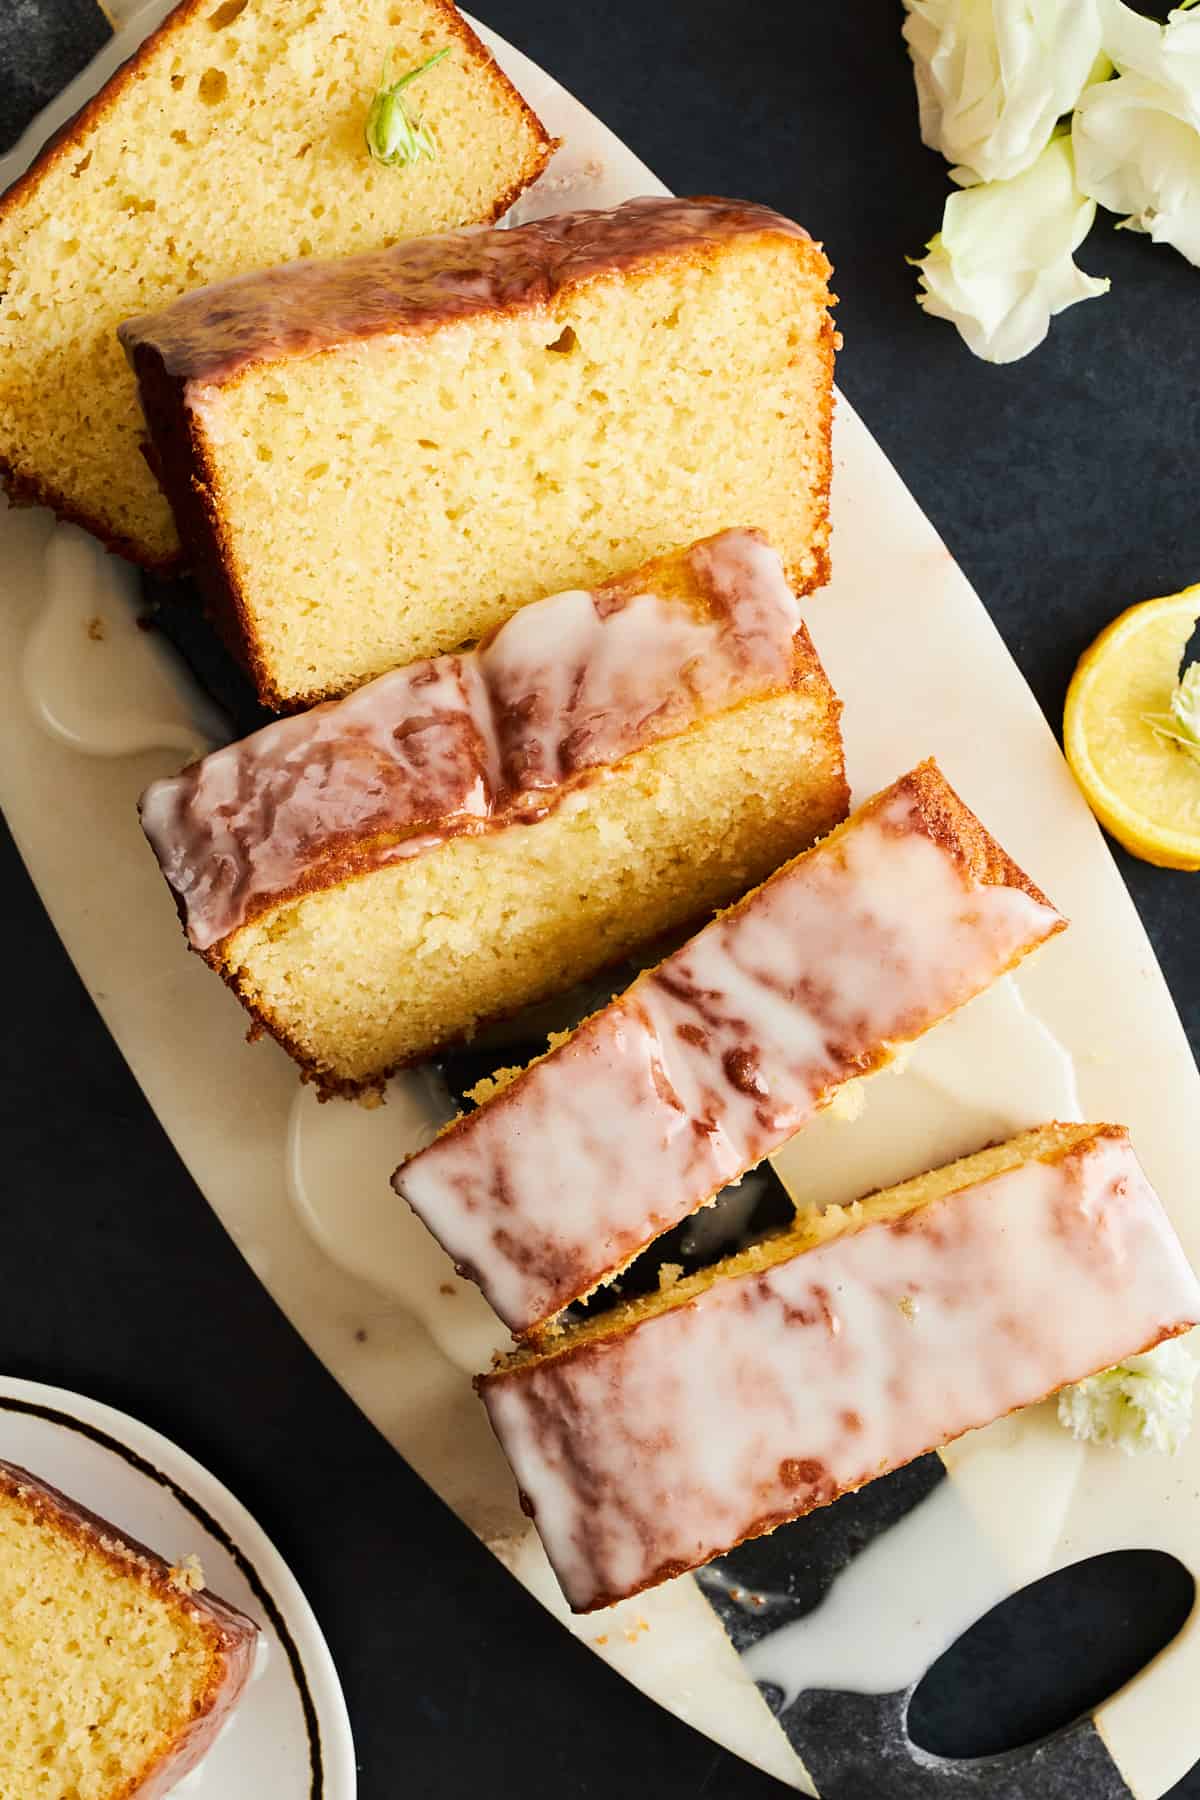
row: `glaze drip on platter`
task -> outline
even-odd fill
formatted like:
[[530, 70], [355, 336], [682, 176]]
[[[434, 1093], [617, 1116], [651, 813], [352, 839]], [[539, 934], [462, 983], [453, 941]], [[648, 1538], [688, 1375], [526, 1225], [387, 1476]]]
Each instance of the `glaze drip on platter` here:
[[150, 621], [140, 614], [135, 573], [74, 526], [51, 527], [41, 518], [36, 522], [44, 531], [45, 600], [25, 642], [21, 673], [28, 707], [43, 728], [72, 749], [89, 756], [118, 757], [158, 748], [177, 751], [189, 759], [205, 753], [228, 736], [228, 722], [193, 680]]

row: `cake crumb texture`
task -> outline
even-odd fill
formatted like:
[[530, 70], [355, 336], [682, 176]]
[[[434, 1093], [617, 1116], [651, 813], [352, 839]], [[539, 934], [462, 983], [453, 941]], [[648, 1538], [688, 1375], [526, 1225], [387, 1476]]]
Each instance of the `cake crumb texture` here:
[[[0, 464], [15, 498], [47, 502], [148, 566], [169, 565], [180, 549], [170, 511], [140, 448], [144, 433], [134, 383], [114, 334], [120, 320], [211, 281], [273, 263], [385, 246], [412, 234], [493, 220], [540, 171], [552, 147], [544, 131], [449, 0], [185, 0], [0, 201]], [[364, 142], [364, 120], [388, 53], [400, 72], [448, 45], [451, 54], [423, 77], [413, 101], [438, 142], [438, 158], [398, 169], [374, 164]]]
[[833, 340], [827, 258], [797, 225], [737, 200], [649, 200], [476, 236], [424, 241], [323, 271], [285, 271], [131, 321], [122, 331], [181, 530], [214, 617], [268, 705], [288, 710], [340, 693], [390, 668], [474, 641], [529, 602], [568, 588], [593, 588], [618, 571], [733, 527], [758, 528], [777, 548], [798, 594], [827, 580]]
[[209, 957], [243, 999], [328, 1093], [356, 1087], [474, 1033], [478, 1025], [560, 991], [672, 927], [707, 916], [841, 820], [846, 801], [836, 714], [823, 681], [820, 688], [749, 702], [634, 756], [539, 823], [447, 840], [438, 850], [282, 904], [226, 940]]
[[6, 1800], [127, 1800], [164, 1793], [202, 1756], [248, 1678], [257, 1628], [225, 1603], [174, 1586], [167, 1563], [14, 1465], [0, 1463], [0, 1792]]

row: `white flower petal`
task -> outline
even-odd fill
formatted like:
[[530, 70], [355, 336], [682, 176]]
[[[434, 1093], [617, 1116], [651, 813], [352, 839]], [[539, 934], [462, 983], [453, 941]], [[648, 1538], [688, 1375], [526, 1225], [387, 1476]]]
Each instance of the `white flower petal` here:
[[1193, 1390], [1199, 1366], [1194, 1355], [1179, 1339], [1169, 1339], [1148, 1353], [1131, 1357], [1115, 1367], [1060, 1391], [1058, 1398], [1058, 1420], [1079, 1439], [1120, 1448], [1127, 1454], [1156, 1450], [1174, 1454], [1189, 1434], [1192, 1420]]
[[1159, 45], [1153, 57], [1145, 50], [1141, 32], [1136, 32], [1139, 67], [1085, 92], [1075, 113], [1072, 131], [1080, 190], [1124, 218], [1131, 228], [1148, 232], [1155, 241], [1171, 244], [1194, 263], [1200, 264], [1200, 13], [1173, 14], [1166, 28], [1151, 25]]
[[1061, 136], [1051, 141], [1031, 168], [1011, 180], [984, 184], [949, 196], [941, 229], [918, 264], [922, 289], [917, 299], [928, 314], [951, 321], [974, 354], [993, 363], [1011, 362], [1027, 354], [1045, 339], [1051, 317], [1078, 302], [1107, 292], [1108, 280], [1090, 277], [1074, 265], [1073, 254], [1086, 235], [1095, 215], [1095, 202], [1084, 199], [1076, 189], [1070, 140]]
[[1122, 0], [1104, 0], [1102, 15], [1102, 41], [1104, 49], [1117, 67], [1122, 71], [1137, 72], [1156, 77], [1160, 69], [1162, 28], [1160, 22], [1136, 12]]
[[913, 64], [922, 140], [954, 163], [953, 178], [961, 183], [1009, 179], [1031, 166], [1050, 138], [1060, 117], [1070, 111], [1087, 83], [1107, 72], [1103, 61], [1102, 0], [907, 0], [904, 34]]
[[1139, 74], [1156, 85], [1174, 89], [1182, 103], [1193, 111], [1200, 98], [1200, 13], [1192, 9], [1176, 9], [1169, 14], [1166, 25], [1133, 11], [1123, 0], [1103, 0], [1102, 43], [1121, 74]]

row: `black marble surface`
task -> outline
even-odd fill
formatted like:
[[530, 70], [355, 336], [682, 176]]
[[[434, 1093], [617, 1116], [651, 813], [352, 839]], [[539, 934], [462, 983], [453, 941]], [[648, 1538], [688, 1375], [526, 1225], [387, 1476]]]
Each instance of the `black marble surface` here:
[[[5, 1156], [5, 1303], [0, 1309], [0, 1369], [93, 1393], [176, 1437], [238, 1491], [291, 1560], [325, 1627], [346, 1688], [358, 1745], [363, 1800], [554, 1792], [568, 1798], [651, 1789], [656, 1795], [767, 1796], [779, 1788], [652, 1707], [551, 1623], [387, 1448], [283, 1320], [184, 1173], [74, 975], [7, 839], [2, 841], [0, 890], [12, 1001], [0, 1048], [0, 1140]], [[921, 145], [893, 0], [657, 0], [596, 0], [584, 11], [550, 0], [488, 0], [488, 20], [562, 79], [676, 190], [747, 194], [793, 213], [824, 239], [837, 268], [845, 346], [838, 377], [983, 597], [1054, 725], [1077, 653], [1126, 603], [1200, 579], [1196, 462], [1200, 422], [1200, 270], [1103, 220], [1079, 256], [1084, 268], [1113, 277], [1112, 295], [1066, 313], [1035, 357], [1003, 370], [974, 362], [950, 328], [919, 315], [904, 254], [918, 252], [940, 217], [945, 170]], [[1070, 1587], [1052, 1590], [1053, 1626], [1042, 1636], [1002, 1619], [923, 1707], [924, 1740], [961, 1754], [991, 1748], [998, 1692], [1011, 1688], [1009, 1715], [1048, 1731], [1082, 1703], [1077, 1668], [1064, 1672], [1063, 1633], [1078, 1621], [1080, 1653], [1101, 1636], [1150, 1646], [1179, 1620], [1181, 1588], [1131, 1565], [1114, 1577], [1099, 1615]], [[797, 1735], [823, 1735], [829, 1775], [843, 1800], [876, 1800], [945, 1788], [937, 1767], [888, 1773], [879, 1707], [857, 1714], [814, 1695]], [[1120, 859], [1196, 1047], [1200, 1042], [1200, 880]], [[1046, 1757], [1022, 1762], [1018, 1800], [1108, 1800], [1112, 1773], [1088, 1737], [1067, 1769]], [[856, 1527], [835, 1509], [806, 1541], [814, 1558], [837, 1558]], [[105, 881], [105, 846], [80, 846], [80, 880]], [[0, 0], [5, 66], [12, 23], [28, 0]], [[1014, 1792], [961, 1777], [956, 1791]], [[43, 0], [28, 18], [71, 15]], [[1200, 1798], [1197, 1774], [1175, 1792]]]
[[107, 16], [95, 0], [0, 0], [0, 154], [13, 144], [33, 115], [49, 103], [107, 41], [111, 30]]

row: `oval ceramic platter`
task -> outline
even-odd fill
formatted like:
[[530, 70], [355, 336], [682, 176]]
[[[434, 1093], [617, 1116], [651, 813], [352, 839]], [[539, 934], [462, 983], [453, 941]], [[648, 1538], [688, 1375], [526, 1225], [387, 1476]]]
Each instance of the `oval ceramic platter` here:
[[254, 1671], [245, 1694], [202, 1763], [177, 1786], [193, 1800], [292, 1800], [355, 1800], [356, 1772], [353, 1744], [343, 1696], [327, 1645], [305, 1597], [277, 1550], [238, 1500], [202, 1466], [165, 1437], [115, 1409], [63, 1390], [24, 1380], [0, 1379], [0, 1457], [29, 1469], [174, 1561], [196, 1555], [210, 1587], [255, 1619], [261, 1633]]
[[[1047, 1573], [1109, 1549], [1147, 1546], [1200, 1568], [1200, 1431], [1178, 1458], [1130, 1458], [1078, 1445], [1044, 1405], [1004, 1421], [770, 1538], [766, 1575], [734, 1558], [585, 1621], [569, 1619], [469, 1382], [502, 1341], [494, 1317], [390, 1193], [386, 1176], [452, 1105], [442, 1073], [424, 1069], [392, 1083], [384, 1108], [318, 1103], [274, 1044], [244, 1042], [244, 1014], [186, 947], [134, 811], [143, 785], [230, 732], [155, 633], [136, 629], [137, 576], [39, 511], [0, 514], [0, 799], [29, 870], [78, 970], [177, 1150], [265, 1285], [354, 1399], [426, 1481], [565, 1626], [655, 1700], [793, 1788], [834, 1797], [980, 1792], [999, 1800], [1036, 1795], [1160, 1796], [1200, 1754], [1200, 1617], [1094, 1716], [1029, 1750], [966, 1764], [933, 1760], [911, 1746], [905, 1726], [908, 1697], [931, 1661], [995, 1602]], [[1125, 1121], [1194, 1261], [1200, 1261], [1200, 1148], [1177, 1124], [1200, 1117], [1200, 1078], [1141, 924], [1039, 710], [973, 591], [861, 422], [842, 401], [835, 426], [834, 579], [805, 609], [818, 650], [844, 702], [849, 775], [860, 799], [932, 752], [969, 803], [1074, 922], [1032, 965], [931, 1034], [901, 1072], [870, 1083], [857, 1120], [823, 1118], [775, 1159], [780, 1181], [813, 1199], [842, 1200], [1054, 1115]], [[499, 59], [564, 146], [520, 213], [614, 202], [663, 187], [604, 127], [523, 56], [492, 37]], [[39, 121], [0, 170], [0, 187], [168, 9], [154, 0]], [[725, 1204], [711, 1230], [733, 1236], [746, 1217], [744, 1195]], [[78, 845], [94, 845], [92, 881], [79, 881]]]

